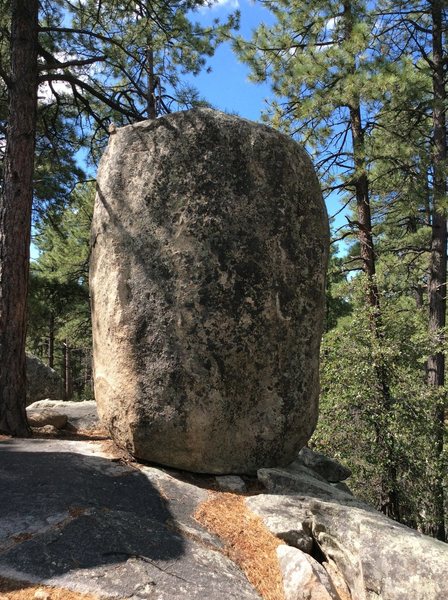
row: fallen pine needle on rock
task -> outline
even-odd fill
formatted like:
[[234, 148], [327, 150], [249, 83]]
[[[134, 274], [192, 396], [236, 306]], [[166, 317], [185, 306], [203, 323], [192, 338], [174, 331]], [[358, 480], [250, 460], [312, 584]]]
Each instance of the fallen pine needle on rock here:
[[250, 511], [245, 504], [244, 497], [229, 493], [216, 493], [200, 505], [195, 514], [195, 519], [209, 530], [217, 535], [224, 541], [227, 555], [240, 566], [248, 579], [264, 600], [284, 600], [283, 582], [275, 548], [284, 543], [268, 531], [261, 519]]
[[0, 577], [0, 600], [99, 600], [99, 597], [89, 594], [84, 594], [60, 588], [56, 588], [28, 583], [7, 578]]

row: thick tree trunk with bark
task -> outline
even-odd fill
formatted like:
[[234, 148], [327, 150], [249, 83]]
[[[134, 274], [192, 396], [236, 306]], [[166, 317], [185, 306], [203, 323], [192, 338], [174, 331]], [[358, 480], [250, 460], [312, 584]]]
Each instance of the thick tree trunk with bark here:
[[[446, 322], [447, 264], [447, 225], [445, 213], [442, 209], [447, 190], [446, 179], [447, 143], [445, 69], [444, 62], [448, 56], [444, 56], [443, 43], [443, 25], [442, 0], [432, 0], [431, 7], [433, 34], [432, 42], [433, 80], [433, 178], [433, 200], [431, 220], [432, 230], [430, 268], [428, 289], [429, 295], [429, 334], [436, 339]], [[435, 538], [446, 541], [444, 506], [443, 468], [439, 463], [438, 476], [435, 486]], [[445, 357], [443, 352], [438, 352], [427, 359], [427, 380], [429, 386], [442, 390], [445, 383]], [[435, 412], [435, 444], [436, 460], [440, 463], [443, 455], [445, 420], [445, 402], [440, 402]]]
[[48, 366], [53, 369], [54, 366], [54, 351], [55, 329], [55, 321], [53, 312], [51, 312], [49, 318], [49, 326], [48, 349]]
[[0, 432], [18, 436], [27, 436], [30, 432], [27, 422], [25, 409], [26, 387], [25, 347], [26, 325], [26, 304], [28, 285], [29, 255], [31, 224], [32, 192], [36, 119], [37, 89], [38, 5], [38, 0], [11, 0], [11, 76], [7, 82], [9, 90], [9, 108], [6, 151], [4, 162], [4, 180], [0, 198]]
[[372, 232], [371, 210], [370, 203], [368, 179], [364, 157], [365, 147], [364, 131], [362, 126], [360, 106], [358, 105], [350, 108], [350, 121], [352, 136], [355, 173], [354, 182], [357, 208], [358, 228], [358, 237], [360, 244], [360, 253], [363, 265], [363, 269], [367, 276], [368, 282], [368, 304], [376, 313], [380, 308], [378, 287], [375, 281], [376, 267], [376, 262]]
[[157, 81], [154, 71], [154, 52], [152, 48], [152, 40], [149, 36], [147, 42], [146, 56], [147, 78], [147, 118], [152, 120], [157, 118], [157, 105], [156, 101]]
[[73, 393], [73, 386], [71, 356], [71, 348], [67, 339], [63, 346], [63, 354], [64, 358], [63, 369], [64, 395], [64, 400], [68, 401], [72, 399]]
[[[362, 121], [360, 98], [354, 98], [349, 108], [350, 124], [352, 139], [354, 168], [355, 172], [353, 180], [356, 198], [358, 237], [363, 270], [367, 280], [367, 303], [371, 312], [371, 316], [369, 325], [373, 335], [381, 344], [383, 335], [382, 328], [382, 319], [379, 292], [376, 280], [376, 260], [372, 230], [371, 210], [368, 177], [365, 158], [365, 133]], [[376, 442], [382, 455], [384, 465], [381, 484], [381, 496], [379, 500], [379, 507], [383, 514], [400, 521], [400, 510], [395, 459], [394, 441], [388, 433], [378, 426], [376, 432]], [[387, 370], [384, 360], [380, 360], [375, 368], [377, 398], [382, 411], [389, 412], [393, 404], [393, 399], [390, 391]], [[344, 11], [343, 15], [346, 39], [350, 39], [353, 33], [353, 16], [351, 0], [345, 0], [344, 5]], [[352, 64], [352, 73], [356, 72], [356, 64]]]
[[[354, 181], [357, 209], [358, 227], [358, 237], [363, 268], [367, 278], [367, 302], [371, 313], [370, 328], [375, 338], [381, 343], [382, 335], [382, 319], [378, 286], [375, 279], [376, 271], [376, 259], [372, 231], [372, 227], [368, 177], [364, 158], [365, 152], [364, 130], [362, 126], [360, 106], [350, 107], [350, 118], [353, 146], [355, 173]], [[399, 497], [397, 487], [397, 471], [394, 462], [394, 447], [393, 440], [378, 426], [376, 434], [377, 438], [376, 442], [383, 455], [385, 466], [381, 486], [381, 496], [379, 500], [380, 510], [389, 517], [400, 520], [400, 514]], [[388, 381], [387, 369], [383, 361], [379, 361], [375, 368], [378, 395], [381, 408], [386, 412], [390, 411], [393, 403]]]

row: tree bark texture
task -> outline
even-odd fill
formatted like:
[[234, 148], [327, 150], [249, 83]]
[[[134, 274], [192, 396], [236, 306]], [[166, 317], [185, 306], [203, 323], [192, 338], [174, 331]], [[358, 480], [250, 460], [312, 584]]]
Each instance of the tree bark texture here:
[[4, 182], [0, 197], [0, 433], [26, 437], [30, 432], [27, 422], [25, 409], [26, 387], [25, 345], [26, 329], [26, 304], [28, 285], [29, 253], [31, 226], [32, 192], [36, 120], [37, 86], [38, 8], [38, 0], [11, 0], [11, 74], [9, 83], [9, 108], [6, 149], [4, 163]]
[[154, 52], [152, 46], [152, 40], [149, 35], [147, 41], [146, 57], [147, 79], [147, 118], [153, 120], [157, 118], [157, 106], [156, 97], [157, 79], [154, 72]]
[[[364, 273], [367, 277], [367, 302], [371, 311], [370, 328], [374, 337], [381, 342], [383, 336], [382, 329], [382, 319], [378, 286], [375, 279], [376, 271], [376, 260], [372, 230], [371, 212], [368, 177], [364, 157], [365, 146], [364, 131], [362, 126], [360, 105], [350, 107], [350, 118], [353, 146], [355, 173], [355, 191], [357, 207], [358, 227], [358, 237]], [[382, 453], [385, 466], [382, 479], [379, 503], [380, 510], [388, 516], [398, 521], [400, 520], [400, 505], [397, 484], [397, 471], [394, 461], [395, 457], [394, 440], [386, 432], [377, 427], [377, 444]], [[381, 408], [386, 412], [390, 411], [393, 401], [390, 390], [387, 369], [384, 361], [380, 360], [375, 368], [378, 395]]]
[[53, 369], [54, 366], [54, 351], [55, 329], [55, 322], [54, 313], [50, 311], [49, 322], [49, 326], [48, 349], [48, 366]]
[[[445, 212], [442, 208], [447, 190], [446, 178], [447, 148], [445, 68], [444, 63], [448, 57], [444, 56], [443, 37], [444, 22], [443, 21], [442, 0], [432, 0], [430, 4], [433, 30], [432, 43], [433, 117], [433, 197], [431, 221], [432, 233], [428, 291], [429, 295], [429, 333], [432, 338], [437, 338], [446, 323], [447, 261], [447, 225]], [[446, 542], [444, 508], [443, 465], [439, 463], [438, 476], [435, 486], [435, 538]], [[428, 358], [427, 365], [427, 379], [428, 385], [440, 390], [445, 386], [445, 357], [443, 352], [438, 352]], [[435, 444], [436, 460], [440, 463], [443, 456], [445, 420], [445, 402], [438, 403], [435, 413]]]
[[63, 346], [64, 350], [64, 361], [63, 370], [64, 392], [64, 400], [71, 400], [73, 393], [72, 365], [72, 356], [71, 349], [67, 339]]
[[378, 287], [375, 281], [376, 267], [376, 261], [372, 231], [371, 211], [369, 193], [368, 179], [364, 157], [365, 147], [364, 131], [362, 126], [360, 104], [350, 107], [350, 122], [352, 135], [355, 176], [354, 182], [356, 199], [358, 223], [358, 237], [360, 244], [360, 253], [363, 265], [363, 269], [368, 278], [368, 303], [374, 312], [379, 312], [380, 308]]
[[[367, 279], [367, 303], [371, 312], [370, 327], [373, 336], [381, 343], [383, 337], [381, 307], [378, 287], [376, 281], [376, 258], [373, 238], [368, 174], [366, 165], [365, 132], [362, 121], [361, 106], [361, 99], [355, 96], [348, 107], [349, 113], [353, 152], [354, 174], [353, 180], [356, 196], [358, 237], [362, 262], [362, 267]], [[376, 442], [382, 457], [383, 467], [379, 505], [380, 510], [388, 516], [399, 521], [400, 517], [400, 507], [397, 478], [397, 469], [395, 465], [395, 455], [394, 440], [387, 431], [378, 425], [376, 432]], [[387, 414], [393, 405], [393, 399], [390, 391], [388, 374], [385, 362], [382, 358], [375, 367], [376, 389], [380, 410]], [[346, 0], [343, 5], [344, 9], [343, 15], [346, 40], [350, 39], [353, 33], [353, 21], [352, 0]], [[352, 73], [356, 72], [356, 63], [354, 59], [351, 69]]]

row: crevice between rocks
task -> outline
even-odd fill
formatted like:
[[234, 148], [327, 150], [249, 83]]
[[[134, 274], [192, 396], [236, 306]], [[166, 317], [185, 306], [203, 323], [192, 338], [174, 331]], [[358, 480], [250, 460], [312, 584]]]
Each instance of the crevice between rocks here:
[[347, 582], [332, 559], [326, 555], [318, 541], [315, 534], [312, 521], [303, 521], [302, 526], [303, 530], [309, 538], [309, 543], [304, 543], [303, 539], [298, 542], [293, 542], [296, 537], [292, 531], [284, 532], [276, 536], [289, 546], [294, 548], [309, 556], [317, 562], [324, 570], [328, 579], [328, 585], [322, 582], [332, 600], [353, 600], [353, 595]]
[[312, 543], [311, 552], [309, 553], [311, 557], [315, 559], [318, 563], [322, 565], [323, 563], [328, 562], [328, 558], [324, 553], [322, 549], [319, 544], [313, 536], [312, 537]]

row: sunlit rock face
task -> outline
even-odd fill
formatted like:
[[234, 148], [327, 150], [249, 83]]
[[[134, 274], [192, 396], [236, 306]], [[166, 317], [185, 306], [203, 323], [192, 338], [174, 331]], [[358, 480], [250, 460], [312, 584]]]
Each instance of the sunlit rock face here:
[[319, 349], [324, 313], [324, 288], [329, 240], [328, 221], [316, 175], [305, 151], [292, 140], [268, 127], [208, 109], [197, 109], [125, 127], [113, 133], [99, 169], [92, 235], [91, 278], [94, 344], [95, 392], [100, 416], [117, 442], [137, 457], [186, 470], [215, 473], [250, 473], [262, 466], [287, 464], [311, 436], [317, 419]]

